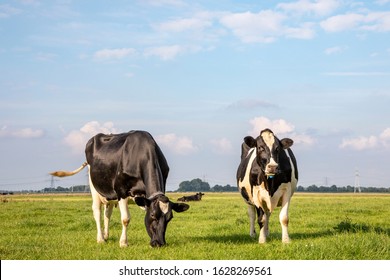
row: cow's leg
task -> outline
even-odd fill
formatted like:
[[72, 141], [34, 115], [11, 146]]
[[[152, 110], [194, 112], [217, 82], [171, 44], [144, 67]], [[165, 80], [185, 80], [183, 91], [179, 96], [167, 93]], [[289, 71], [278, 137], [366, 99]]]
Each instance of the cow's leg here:
[[101, 207], [102, 203], [98, 200], [93, 199], [92, 207], [94, 219], [95, 219], [97, 231], [97, 242], [100, 243], [104, 242], [105, 241], [102, 233], [101, 224]]
[[128, 198], [124, 199], [120, 199], [119, 202], [118, 202], [121, 215], [122, 229], [122, 233], [120, 239], [120, 247], [126, 247], [128, 246], [127, 235], [127, 228], [130, 221], [130, 215], [128, 207]]
[[255, 221], [256, 217], [255, 206], [251, 205], [248, 204], [248, 213], [250, 224], [250, 235], [253, 239], [254, 238], [256, 237], [255, 226]]
[[290, 241], [290, 239], [288, 233], [288, 222], [289, 224], [288, 210], [290, 202], [290, 198], [286, 195], [284, 195], [282, 199], [282, 207], [279, 215], [279, 219], [282, 229], [282, 242], [285, 243], [289, 243]]
[[260, 243], [265, 243], [269, 233], [268, 229], [268, 225], [270, 214], [270, 212], [268, 211], [264, 212], [261, 208], [259, 208], [258, 213], [258, 222], [260, 227], [259, 242]]
[[92, 199], [92, 205], [93, 215], [96, 223], [97, 233], [97, 242], [100, 243], [105, 242], [104, 235], [103, 237], [101, 226], [101, 210], [102, 202], [100, 198], [100, 196], [94, 187], [91, 179], [89, 175], [89, 182], [91, 191]]
[[109, 224], [110, 220], [113, 210], [114, 203], [109, 203], [105, 205], [104, 212], [104, 240], [108, 240], [109, 234]]

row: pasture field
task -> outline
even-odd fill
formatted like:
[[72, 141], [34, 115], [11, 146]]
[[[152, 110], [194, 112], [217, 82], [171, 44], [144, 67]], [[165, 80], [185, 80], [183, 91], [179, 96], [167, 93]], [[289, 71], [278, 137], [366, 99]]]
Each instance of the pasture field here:
[[[150, 248], [149, 238], [144, 227], [144, 211], [134, 204], [130, 205], [131, 220], [128, 233], [129, 239], [129, 248], [119, 248], [119, 241], [121, 226], [118, 209], [114, 209], [109, 240], [104, 244], [97, 244], [95, 223], [92, 214], [90, 195], [85, 194], [41, 195], [15, 195], [2, 198], [0, 202], [0, 260], [134, 260], [246, 260], [259, 259], [282, 260], [390, 260], [390, 194], [294, 194], [290, 209], [290, 222], [289, 231], [292, 242], [288, 244], [281, 244], [281, 228], [278, 220], [279, 208], [272, 214], [270, 221], [270, 234], [268, 243], [260, 244], [249, 236], [249, 224], [246, 205], [238, 193], [206, 193], [201, 202], [189, 202], [191, 208], [185, 213], [174, 213], [174, 218], [168, 226], [166, 237], [167, 246], [160, 248]], [[182, 194], [169, 192], [167, 196], [176, 201]]]

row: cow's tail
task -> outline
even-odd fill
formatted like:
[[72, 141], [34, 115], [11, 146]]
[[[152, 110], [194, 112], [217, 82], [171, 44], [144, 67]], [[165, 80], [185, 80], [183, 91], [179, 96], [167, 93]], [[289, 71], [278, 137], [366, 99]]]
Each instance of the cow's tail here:
[[74, 175], [78, 173], [85, 168], [88, 164], [89, 163], [85, 162], [77, 169], [72, 171], [55, 171], [48, 174], [58, 177], [65, 177]]

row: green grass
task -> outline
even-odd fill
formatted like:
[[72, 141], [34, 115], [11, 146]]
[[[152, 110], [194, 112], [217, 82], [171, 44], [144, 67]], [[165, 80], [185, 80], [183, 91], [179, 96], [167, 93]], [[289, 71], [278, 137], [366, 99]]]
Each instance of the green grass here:
[[[270, 222], [270, 235], [267, 244], [260, 244], [249, 236], [249, 224], [245, 204], [238, 193], [218, 194], [206, 193], [201, 202], [189, 202], [191, 206], [187, 212], [174, 214], [174, 218], [168, 226], [166, 237], [168, 245], [162, 248], [151, 248], [143, 222], [144, 218], [144, 211], [134, 204], [130, 205], [131, 220], [128, 232], [129, 248], [119, 248], [119, 241], [121, 226], [118, 209], [114, 209], [110, 230], [110, 238], [106, 244], [97, 244], [95, 224], [92, 215], [90, 195], [18, 195], [10, 196], [0, 202], [0, 256], [2, 260], [103, 260], [148, 259], [161, 260], [178, 259], [191, 260], [258, 259], [311, 260], [386, 260], [390, 259], [390, 195], [376, 194], [297, 194], [293, 197], [290, 209], [290, 222], [289, 231], [292, 242], [288, 244], [281, 244], [281, 229], [278, 219], [279, 209], [272, 214]], [[167, 194], [171, 199], [176, 200], [181, 194]]]

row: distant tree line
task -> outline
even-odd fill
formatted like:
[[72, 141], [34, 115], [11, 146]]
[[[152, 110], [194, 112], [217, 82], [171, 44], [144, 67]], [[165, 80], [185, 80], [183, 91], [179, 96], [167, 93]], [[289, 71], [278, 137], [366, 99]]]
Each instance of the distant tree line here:
[[[233, 192], [238, 191], [236, 186], [227, 185], [223, 186], [219, 185], [215, 185], [214, 187], [210, 187], [209, 183], [198, 178], [190, 181], [184, 181], [179, 184], [179, 188], [175, 191], [180, 192]], [[348, 193], [359, 192], [359, 190], [355, 190], [353, 186], [347, 185], [349, 186], [338, 187], [335, 185], [329, 186], [321, 186], [311, 185], [307, 187], [299, 186], [297, 188], [297, 192], [303, 192], [326, 193]], [[378, 187], [360, 187], [360, 192], [369, 193], [390, 193], [390, 188]]]
[[180, 192], [231, 192], [238, 191], [237, 187], [229, 185], [229, 184], [224, 186], [220, 185], [216, 185], [210, 188], [210, 184], [198, 178], [197, 178], [190, 181], [184, 181], [179, 184], [179, 188], [175, 191]]
[[59, 186], [55, 188], [45, 188], [40, 192], [47, 193], [59, 193], [78, 192], [89, 192], [90, 190], [89, 186], [87, 185], [75, 185], [77, 186], [72, 186], [68, 188]]
[[[211, 187], [209, 183], [202, 180], [198, 178], [188, 181], [184, 181], [179, 184], [179, 188], [174, 192], [237, 192], [238, 190], [237, 186], [232, 186], [228, 184], [224, 186], [218, 184]], [[68, 188], [59, 186], [55, 188], [48, 187], [41, 190], [30, 190], [14, 191], [0, 190], [0, 195], [10, 195], [20, 193], [83, 193], [90, 192], [90, 189], [88, 185], [76, 185]], [[338, 187], [335, 185], [329, 186], [323, 186], [311, 185], [307, 187], [300, 186], [297, 187], [297, 192], [324, 193], [348, 193], [359, 192], [359, 190], [355, 190], [353, 186], [347, 185], [349, 186]], [[365, 193], [390, 193], [390, 188], [380, 187], [360, 187], [360, 192]]]
[[[330, 187], [325, 186], [321, 186], [311, 185], [307, 187], [299, 186], [297, 188], [297, 192], [308, 192], [329, 193], [348, 193], [359, 192], [359, 190], [354, 188], [353, 186], [347, 185], [349, 186], [338, 187], [335, 185], [330, 186]], [[360, 192], [369, 193], [390, 193], [390, 188], [378, 187], [360, 187]]]

